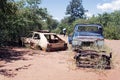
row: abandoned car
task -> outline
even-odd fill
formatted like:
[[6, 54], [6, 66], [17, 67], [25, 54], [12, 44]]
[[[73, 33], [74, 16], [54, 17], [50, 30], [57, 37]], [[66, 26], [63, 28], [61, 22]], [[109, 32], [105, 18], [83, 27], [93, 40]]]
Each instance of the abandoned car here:
[[77, 67], [90, 68], [95, 68], [98, 69], [96, 68], [101, 69], [110, 69], [111, 67], [111, 63], [112, 53], [108, 54], [107, 54], [104, 52], [100, 52], [93, 50], [79, 50], [78, 52], [74, 57], [74, 58], [76, 61], [76, 65]]
[[21, 38], [22, 42], [22, 44], [26, 46], [27, 47], [33, 48], [36, 49], [36, 48], [39, 49], [46, 51], [61, 50], [65, 49], [63, 50], [67, 49], [67, 43], [61, 39], [61, 38], [57, 36], [58, 35], [54, 33], [50, 33], [45, 31], [34, 31], [30, 33], [27, 37], [23, 37]]
[[94, 45], [98, 47], [102, 47], [104, 44], [104, 38], [102, 34], [103, 33], [102, 28], [102, 26], [97, 24], [78, 24], [76, 25], [75, 25], [73, 33], [73, 35], [68, 37], [68, 41], [71, 45], [72, 43], [72, 48], [75, 50], [80, 48], [82, 46], [89, 46]]

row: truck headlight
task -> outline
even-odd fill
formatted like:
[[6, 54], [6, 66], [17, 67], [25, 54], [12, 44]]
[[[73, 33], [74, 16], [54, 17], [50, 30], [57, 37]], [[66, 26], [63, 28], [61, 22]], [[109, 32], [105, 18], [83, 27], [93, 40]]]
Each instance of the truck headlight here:
[[75, 45], [79, 42], [77, 41], [72, 41], [72, 44]]
[[97, 46], [102, 47], [104, 44], [104, 40], [98, 40], [97, 42]]
[[81, 45], [81, 41], [79, 41], [75, 40], [75, 42], [73, 39], [72, 44], [73, 45]]

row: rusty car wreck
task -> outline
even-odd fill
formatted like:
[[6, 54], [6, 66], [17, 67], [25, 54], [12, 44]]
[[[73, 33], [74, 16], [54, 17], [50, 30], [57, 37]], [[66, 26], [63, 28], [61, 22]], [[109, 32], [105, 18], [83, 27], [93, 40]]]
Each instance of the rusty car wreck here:
[[50, 33], [47, 31], [41, 30], [39, 31], [34, 31], [30, 33], [27, 37], [23, 37], [21, 38], [22, 42], [22, 44], [26, 46], [27, 47], [33, 48], [36, 49], [34, 48], [40, 49], [46, 51], [61, 50], [66, 50], [67, 48], [67, 43], [60, 38], [56, 33]]
[[103, 30], [102, 32], [102, 26], [101, 25], [93, 24], [77, 24], [77, 26], [76, 24], [73, 32], [73, 35], [69, 37], [68, 36], [69, 43], [73, 44], [72, 45], [72, 47], [75, 51], [76, 50], [82, 47], [83, 46], [92, 46], [93, 45], [98, 47], [102, 47], [104, 44], [104, 38], [102, 34]]
[[76, 64], [78, 67], [91, 68], [95, 68], [110, 69], [111, 67], [111, 61], [112, 55], [111, 51], [109, 54], [106, 54], [106, 51], [97, 51], [93, 49], [94, 50], [88, 50], [82, 48], [85, 47], [89, 47], [89, 48], [93, 47], [93, 46], [98, 48], [99, 49], [103, 47], [104, 47], [104, 38], [102, 32], [103, 34], [102, 26], [97, 24], [77, 24], [77, 26], [76, 24], [73, 32], [73, 35], [68, 37], [68, 41], [71, 45], [72, 43], [72, 49], [75, 51], [77, 51], [76, 55], [74, 57], [75, 61], [76, 59]]
[[102, 69], [110, 69], [111, 67], [111, 63], [112, 53], [108, 54], [107, 54], [104, 52], [100, 52], [93, 50], [79, 50], [78, 52], [74, 57], [74, 58], [76, 61], [76, 63], [77, 67], [90, 68], [94, 68], [99, 69], [97, 68]]

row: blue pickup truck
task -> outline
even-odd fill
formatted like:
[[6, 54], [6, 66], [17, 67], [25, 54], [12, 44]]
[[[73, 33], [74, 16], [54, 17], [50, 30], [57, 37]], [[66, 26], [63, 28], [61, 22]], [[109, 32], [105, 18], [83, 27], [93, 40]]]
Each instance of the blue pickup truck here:
[[75, 51], [76, 50], [82, 47], [83, 46], [89, 46], [93, 45], [98, 47], [102, 47], [104, 44], [103, 30], [101, 25], [97, 24], [76, 24], [74, 28], [73, 33], [72, 35], [68, 37], [68, 41], [71, 45], [72, 43], [72, 47]]

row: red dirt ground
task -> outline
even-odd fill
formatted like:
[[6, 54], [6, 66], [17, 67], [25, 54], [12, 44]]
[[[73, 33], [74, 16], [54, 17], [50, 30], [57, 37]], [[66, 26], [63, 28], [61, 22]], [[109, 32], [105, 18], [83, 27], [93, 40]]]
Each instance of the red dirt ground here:
[[[75, 67], [75, 62], [74, 64], [73, 56], [74, 52], [69, 49], [66, 51], [48, 52], [41, 51], [39, 50], [35, 50], [24, 48], [11, 48], [10, 51], [7, 52], [12, 53], [11, 57], [10, 57], [6, 59], [0, 59], [0, 80], [120, 80], [120, 76], [119, 78], [120, 72], [120, 45], [120, 40], [105, 40], [106, 45], [108, 46], [112, 49], [113, 55], [112, 62], [113, 60], [113, 68], [109, 70], [88, 69], [80, 68], [79, 69]], [[18, 55], [16, 55], [12, 54], [14, 53]]]

